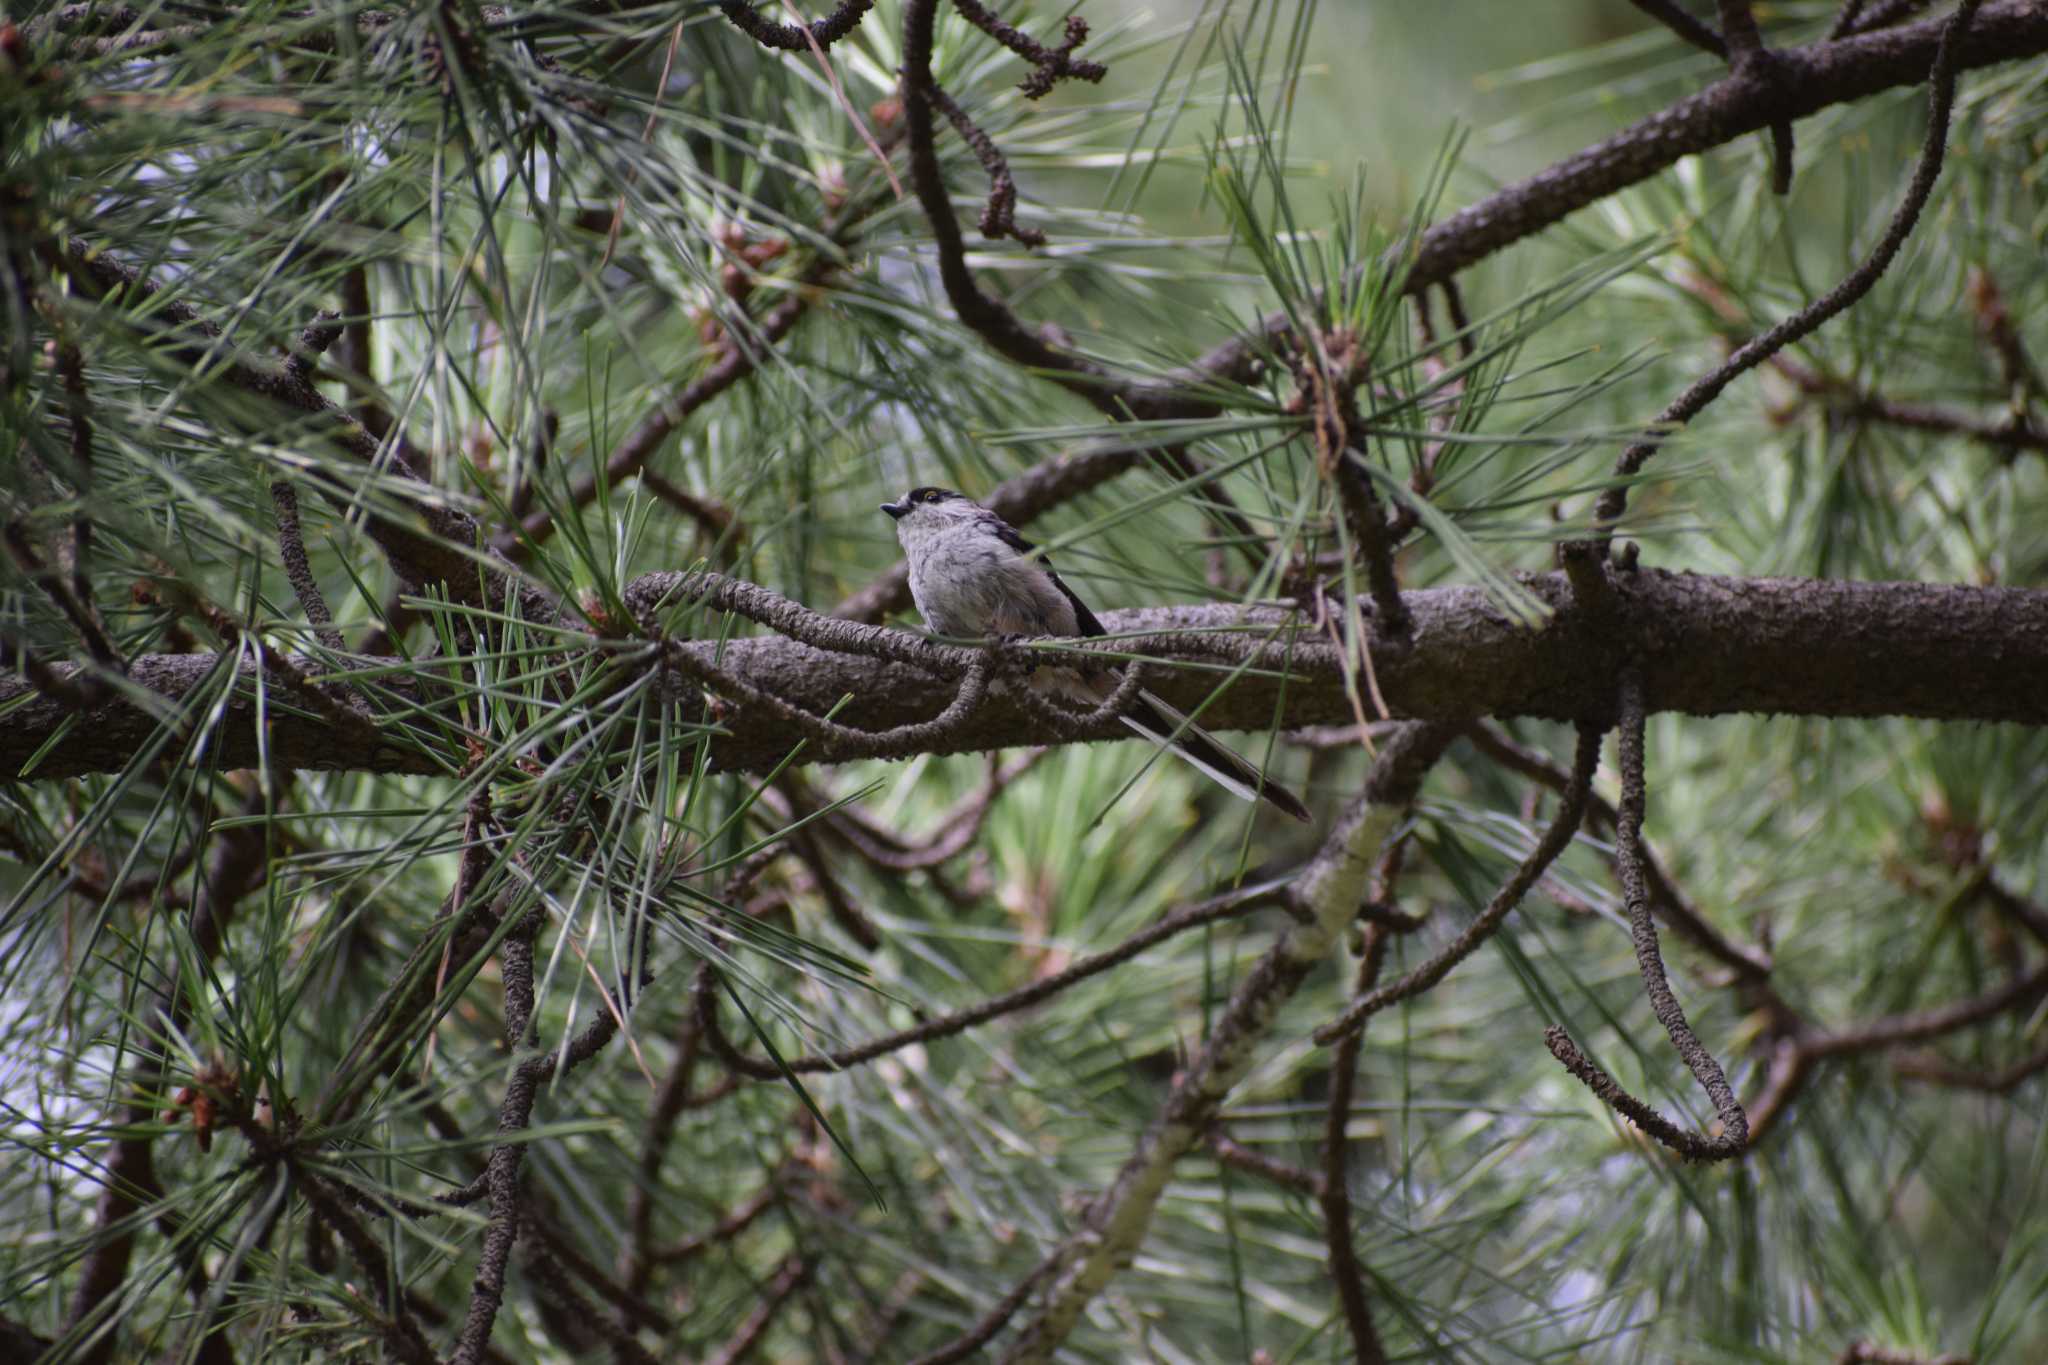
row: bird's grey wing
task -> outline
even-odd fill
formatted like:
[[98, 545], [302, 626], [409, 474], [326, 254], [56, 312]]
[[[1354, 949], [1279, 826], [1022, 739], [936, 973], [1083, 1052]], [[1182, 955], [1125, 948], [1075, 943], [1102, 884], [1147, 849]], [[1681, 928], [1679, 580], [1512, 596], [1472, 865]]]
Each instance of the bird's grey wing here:
[[1084, 636], [1103, 636], [1107, 631], [1088, 607], [1061, 578], [1046, 555], [1036, 546], [1000, 517], [990, 514], [994, 532], [1004, 545], [1023, 556], [1033, 556], [1042, 567], [1053, 584], [1072, 606], [1077, 626], [1077, 634]]
[[[1119, 719], [1132, 730], [1182, 757], [1230, 792], [1248, 801], [1263, 799], [1298, 821], [1311, 822], [1311, 814], [1290, 791], [1266, 779], [1259, 768], [1218, 742], [1188, 717], [1148, 690], [1143, 690]], [[1005, 546], [1022, 556], [1032, 556], [1072, 606], [1080, 636], [1102, 636], [1108, 633], [1096, 617], [1063, 581], [1043, 554], [1005, 521], [991, 514], [992, 529]], [[1114, 670], [1086, 673], [1071, 669], [1040, 670], [1046, 685], [1079, 698], [1099, 702], [1107, 698], [1117, 675]]]

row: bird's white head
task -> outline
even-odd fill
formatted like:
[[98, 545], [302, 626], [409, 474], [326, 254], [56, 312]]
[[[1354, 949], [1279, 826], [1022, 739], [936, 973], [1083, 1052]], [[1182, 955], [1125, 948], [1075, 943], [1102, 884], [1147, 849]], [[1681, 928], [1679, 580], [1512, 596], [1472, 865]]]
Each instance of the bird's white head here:
[[925, 486], [909, 490], [898, 501], [880, 504], [880, 509], [895, 520], [900, 541], [907, 547], [913, 542], [984, 515], [984, 511], [979, 505], [958, 492], [940, 487]]

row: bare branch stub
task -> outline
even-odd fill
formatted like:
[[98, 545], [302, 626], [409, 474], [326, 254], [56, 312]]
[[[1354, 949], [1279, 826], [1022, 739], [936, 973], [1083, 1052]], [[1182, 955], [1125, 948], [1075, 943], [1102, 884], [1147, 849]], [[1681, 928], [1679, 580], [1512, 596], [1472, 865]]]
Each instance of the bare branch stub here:
[[297, 494], [289, 482], [281, 479], [273, 482], [270, 489], [276, 513], [280, 556], [286, 575], [321, 644], [337, 654], [346, 648], [339, 631], [334, 627], [332, 617], [317, 580], [312, 572], [303, 540]]
[[1307, 338], [1292, 362], [1298, 387], [1289, 408], [1308, 417], [1318, 474], [1334, 491], [1354, 552], [1364, 568], [1375, 607], [1378, 633], [1385, 637], [1400, 637], [1409, 631], [1409, 615], [1402, 603], [1388, 523], [1373, 489], [1365, 458], [1365, 429], [1357, 407], [1355, 389], [1366, 377], [1370, 360], [1359, 339], [1346, 328]]
[[1092, 83], [1099, 83], [1107, 73], [1106, 67], [1091, 61], [1074, 59], [1073, 54], [1089, 35], [1089, 25], [1080, 15], [1070, 14], [1065, 18], [1063, 43], [1054, 48], [1046, 47], [1006, 22], [975, 0], [953, 0], [954, 7], [963, 17], [1032, 65], [1034, 69], [1018, 86], [1026, 98], [1035, 100], [1049, 93], [1059, 80], [1077, 79]]
[[[1727, 59], [1733, 72], [1741, 79], [1757, 82], [1764, 88], [1766, 100], [1778, 98], [1786, 74], [1763, 41], [1750, 0], [1718, 0]], [[1778, 117], [1770, 123], [1773, 193], [1782, 196], [1790, 192], [1795, 138], [1790, 117]]]

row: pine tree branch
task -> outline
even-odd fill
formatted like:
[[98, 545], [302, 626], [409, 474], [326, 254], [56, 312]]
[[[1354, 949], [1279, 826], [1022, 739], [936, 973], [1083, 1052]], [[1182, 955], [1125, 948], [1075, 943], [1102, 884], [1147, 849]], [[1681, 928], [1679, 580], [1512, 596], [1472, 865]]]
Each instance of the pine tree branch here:
[[[1505, 619], [1478, 588], [1435, 588], [1404, 593], [1416, 633], [1410, 645], [1374, 655], [1379, 686], [1395, 716], [1456, 722], [1527, 715], [1569, 721], [1612, 688], [1601, 661], [1618, 648], [1644, 649], [1649, 708], [1700, 716], [1755, 712], [1840, 718], [1898, 716], [2048, 725], [2048, 590], [1955, 585], [1728, 578], [1647, 570], [1612, 576], [1624, 626], [1579, 613], [1563, 573], [1525, 579], [1526, 588], [1556, 613], [1546, 627], [1532, 631]], [[783, 622], [825, 645], [788, 638], [744, 638], [725, 643], [674, 641], [668, 647], [773, 695], [779, 705], [727, 704], [709, 741], [712, 762], [725, 771], [764, 771], [789, 758], [793, 740], [783, 706], [821, 717], [854, 696], [837, 720], [868, 735], [930, 721], [959, 696], [959, 679], [984, 650], [925, 644], [918, 635], [840, 622], [789, 604]], [[1103, 614], [1112, 637], [1095, 647], [1156, 661], [1146, 685], [1183, 710], [1205, 703], [1220, 674], [1184, 665], [1253, 665], [1202, 711], [1203, 726], [1219, 730], [1339, 724], [1354, 720], [1342, 661], [1327, 641], [1285, 635], [1291, 612], [1211, 604]], [[0, 732], [0, 769], [40, 782], [122, 769], [162, 722], [115, 695], [76, 713], [51, 696], [21, 700]], [[349, 741], [324, 716], [272, 704], [266, 752], [279, 767], [342, 771], [441, 773], [460, 767], [463, 757], [426, 752], [396, 736], [376, 747]], [[1110, 717], [1058, 736], [1008, 688], [992, 688], [969, 720], [933, 737], [925, 752], [956, 753], [1129, 735]], [[210, 682], [215, 655], [144, 655], [130, 662], [130, 681], [175, 702]], [[253, 694], [245, 684], [224, 707], [211, 750], [224, 768], [259, 762]], [[429, 700], [439, 686], [400, 659], [360, 659], [390, 706]], [[796, 761], [834, 763], [864, 750], [871, 737], [841, 747], [823, 730]], [[686, 719], [705, 715], [701, 689], [668, 682], [666, 694]], [[348, 683], [348, 675], [321, 676], [328, 663], [304, 660], [300, 668], [315, 683]], [[0, 679], [0, 706], [34, 690], [25, 682]], [[72, 715], [78, 718], [29, 771], [23, 767]], [[605, 642], [608, 652], [645, 648], [630, 642]]]
[[[1902, 28], [1773, 51], [1783, 78], [1765, 87], [1735, 74], [1453, 214], [1424, 232], [1404, 280], [1408, 292], [1419, 292], [1565, 219], [1575, 212], [1661, 173], [1688, 156], [1704, 153], [1782, 120], [1796, 120], [1891, 89], [1924, 83], [1949, 20], [1944, 16]], [[1955, 70], [1964, 71], [2037, 57], [2048, 50], [2048, 8], [2025, 0], [2001, 0], [1984, 6], [1955, 46]], [[1290, 314], [1276, 310], [1249, 332], [1220, 344], [1175, 377], [1190, 385], [1250, 379], [1275, 339], [1292, 330]]]

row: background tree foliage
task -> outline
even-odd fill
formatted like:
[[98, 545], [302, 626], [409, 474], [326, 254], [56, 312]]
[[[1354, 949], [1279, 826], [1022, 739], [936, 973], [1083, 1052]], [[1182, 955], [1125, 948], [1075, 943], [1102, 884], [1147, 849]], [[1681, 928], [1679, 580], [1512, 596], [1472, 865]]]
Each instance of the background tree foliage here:
[[[1166, 9], [853, 0], [807, 28], [748, 4], [454, 4], [405, 11], [323, 4], [33, 6], [0, 29], [0, 649], [0, 1020], [0, 1356], [54, 1361], [425, 1360], [2023, 1359], [2048, 1357], [2048, 1142], [2039, 1116], [2048, 1057], [2048, 387], [2048, 15], [2038, 3], [1383, 5], [1207, 0]], [[879, 502], [913, 483], [950, 483], [1026, 522], [1164, 690], [1309, 795], [1314, 830], [1238, 804], [1093, 716], [1036, 706], [1011, 682], [1039, 645], [918, 640]]]

